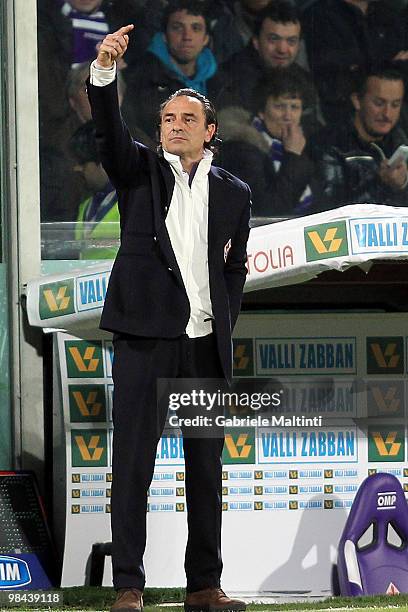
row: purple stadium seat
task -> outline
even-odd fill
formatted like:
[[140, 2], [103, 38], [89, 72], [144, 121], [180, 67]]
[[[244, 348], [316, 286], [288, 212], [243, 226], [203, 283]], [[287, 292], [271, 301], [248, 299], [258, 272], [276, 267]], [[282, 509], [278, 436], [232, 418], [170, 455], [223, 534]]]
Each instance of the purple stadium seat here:
[[377, 594], [395, 594], [408, 592], [408, 507], [402, 487], [397, 478], [390, 474], [378, 473], [365, 479], [357, 492], [339, 544], [338, 559], [338, 571], [341, 594], [347, 596], [357, 596]]

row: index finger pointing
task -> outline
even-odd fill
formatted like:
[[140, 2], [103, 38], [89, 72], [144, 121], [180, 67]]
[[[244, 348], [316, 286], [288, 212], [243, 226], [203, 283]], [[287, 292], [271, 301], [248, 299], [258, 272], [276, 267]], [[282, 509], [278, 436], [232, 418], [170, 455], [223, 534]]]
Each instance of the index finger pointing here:
[[116, 33], [116, 34], [123, 35], [127, 34], [129, 32], [134, 29], [134, 24], [129, 24], [129, 25], [121, 27]]

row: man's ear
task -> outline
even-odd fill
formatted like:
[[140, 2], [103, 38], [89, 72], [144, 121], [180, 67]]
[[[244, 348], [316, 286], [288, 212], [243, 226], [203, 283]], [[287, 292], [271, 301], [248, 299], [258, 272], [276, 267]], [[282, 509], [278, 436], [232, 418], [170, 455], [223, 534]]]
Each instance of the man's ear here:
[[216, 131], [216, 125], [214, 124], [209, 124], [207, 128], [207, 133], [205, 137], [205, 142], [207, 143], [211, 142], [212, 139]]
[[355, 92], [351, 94], [350, 98], [354, 108], [357, 111], [359, 111], [361, 107], [359, 95]]
[[253, 37], [252, 39], [252, 43], [255, 49], [259, 52], [259, 39], [257, 37]]

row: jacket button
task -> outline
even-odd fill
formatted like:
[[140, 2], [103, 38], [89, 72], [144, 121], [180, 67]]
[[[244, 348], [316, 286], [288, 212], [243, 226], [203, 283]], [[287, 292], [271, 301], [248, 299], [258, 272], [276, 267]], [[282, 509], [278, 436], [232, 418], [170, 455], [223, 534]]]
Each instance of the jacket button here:
[[171, 267], [168, 267], [168, 271], [172, 271], [171, 272], [173, 271]]
[[168, 211], [168, 207], [166, 206], [164, 209], [165, 213], [166, 212]]
[[153, 239], [156, 243], [157, 240], [157, 236], [154, 236]]

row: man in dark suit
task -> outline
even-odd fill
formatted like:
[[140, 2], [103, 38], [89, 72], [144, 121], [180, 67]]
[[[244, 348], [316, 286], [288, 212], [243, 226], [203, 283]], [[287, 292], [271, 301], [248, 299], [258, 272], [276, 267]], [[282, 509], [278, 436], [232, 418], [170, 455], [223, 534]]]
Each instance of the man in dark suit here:
[[[112, 495], [112, 553], [114, 585], [118, 593], [112, 612], [141, 610], [145, 579], [143, 560], [146, 536], [146, 515], [147, 491], [152, 478], [157, 444], [165, 422], [166, 410], [156, 402], [156, 382], [158, 378], [192, 377], [232, 379], [231, 333], [238, 316], [246, 271], [246, 245], [249, 233], [250, 197], [249, 187], [224, 170], [211, 166], [211, 148], [218, 126], [211, 102], [193, 90], [179, 90], [163, 104], [160, 111], [161, 156], [131, 139], [119, 113], [115, 80], [115, 61], [123, 56], [128, 44], [128, 34], [134, 27], [129, 25], [105, 37], [92, 67], [88, 89], [103, 165], [118, 193], [121, 219], [121, 245], [113, 267], [100, 327], [114, 332], [115, 357], [113, 366], [114, 400], [113, 478]], [[220, 587], [221, 561], [221, 480], [223, 437], [184, 437], [183, 442], [186, 467], [186, 496], [188, 511], [188, 538], [185, 560], [187, 583], [185, 610], [245, 610], [245, 603], [227, 597]]]

